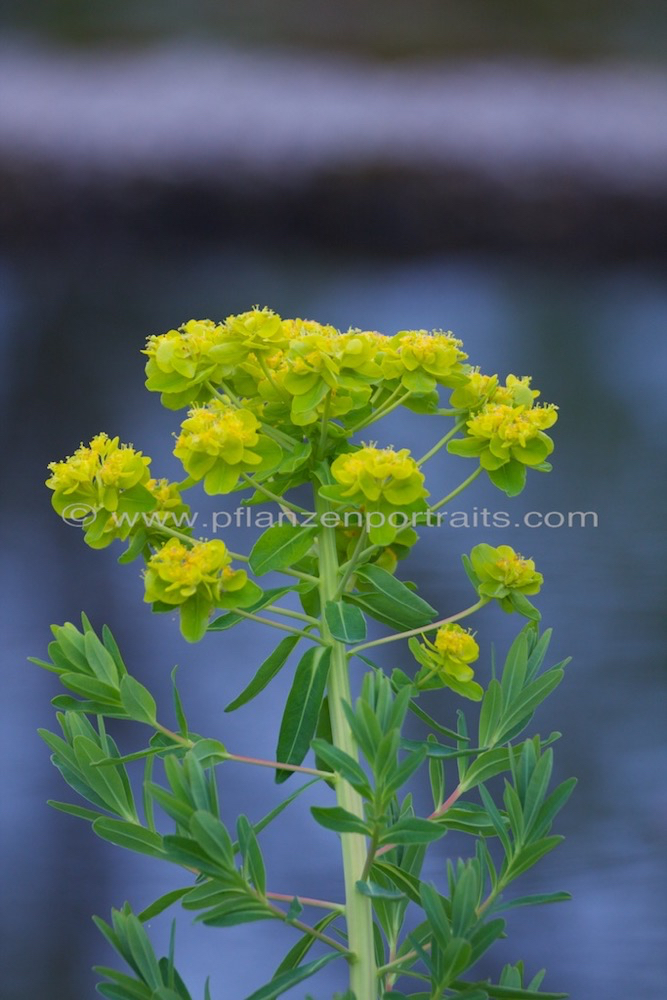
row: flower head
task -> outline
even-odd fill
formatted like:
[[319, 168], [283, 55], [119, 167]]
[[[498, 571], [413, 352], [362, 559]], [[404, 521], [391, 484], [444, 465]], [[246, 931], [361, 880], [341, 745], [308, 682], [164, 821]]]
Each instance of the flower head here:
[[255, 414], [246, 409], [240, 409], [218, 400], [214, 400], [204, 406], [192, 408], [181, 426], [181, 431], [173, 452], [182, 462], [188, 474], [195, 480], [204, 479], [204, 489], [211, 495], [230, 492], [244, 473], [273, 471], [279, 463], [282, 455], [280, 447], [272, 440], [259, 432], [259, 422]]
[[405, 527], [407, 513], [424, 509], [424, 498], [429, 495], [424, 486], [424, 476], [407, 448], [396, 451], [392, 448], [381, 449], [371, 445], [366, 445], [356, 451], [339, 454], [332, 464], [331, 471], [337, 486], [323, 488], [322, 493], [331, 499], [346, 505], [355, 504], [365, 513], [369, 527], [369, 537], [374, 544], [389, 545], [395, 540], [400, 528]]
[[219, 359], [215, 359], [211, 353], [213, 348], [220, 343], [225, 328], [209, 320], [192, 320], [184, 323], [179, 329], [173, 329], [164, 334], [149, 336], [144, 352], [149, 357], [146, 366], [146, 387], [151, 391], [160, 391], [163, 404], [169, 409], [178, 409], [198, 399], [208, 397], [204, 383], [210, 380], [217, 382], [226, 372]]
[[448, 623], [439, 628], [433, 642], [425, 638], [421, 643], [415, 639], [411, 640], [410, 647], [417, 660], [422, 664], [422, 669], [416, 677], [415, 682], [419, 687], [430, 688], [444, 685], [473, 700], [479, 700], [483, 693], [480, 685], [473, 680], [474, 672], [470, 664], [479, 658], [479, 646], [471, 632], [454, 623]]
[[[534, 560], [525, 558], [508, 545], [501, 545], [496, 548], [484, 543], [475, 546], [470, 553], [470, 565], [478, 593], [482, 597], [497, 599], [505, 611], [518, 610], [524, 614], [533, 608], [524, 596], [538, 593], [543, 582], [543, 575], [536, 570]], [[536, 617], [530, 613], [528, 617]]]
[[402, 331], [389, 339], [386, 353], [382, 360], [382, 367], [386, 378], [393, 379], [398, 378], [406, 389], [421, 393], [431, 392], [439, 384], [454, 387], [465, 382], [466, 376], [462, 363], [468, 356], [460, 349], [462, 342], [449, 333], [435, 331], [431, 333], [424, 330]]

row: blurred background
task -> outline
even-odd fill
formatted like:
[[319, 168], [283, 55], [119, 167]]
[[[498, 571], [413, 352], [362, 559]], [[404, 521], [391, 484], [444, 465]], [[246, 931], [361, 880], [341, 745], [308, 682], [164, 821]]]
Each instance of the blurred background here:
[[[451, 328], [486, 372], [532, 373], [544, 400], [559, 403], [554, 473], [530, 477], [526, 492], [512, 503], [481, 479], [457, 501], [460, 512], [511, 510], [511, 527], [434, 529], [399, 575], [418, 580], [427, 600], [454, 611], [469, 597], [458, 556], [478, 542], [507, 543], [536, 558], [547, 579], [540, 602], [545, 624], [554, 627], [553, 660], [573, 655], [565, 681], [535, 718], [537, 731], [564, 733], [556, 748], [556, 778], [579, 775], [579, 788], [556, 826], [566, 843], [524, 878], [524, 892], [569, 889], [572, 903], [510, 915], [509, 937], [485, 958], [480, 974], [497, 976], [503, 962], [524, 958], [530, 973], [547, 966], [545, 987], [588, 1000], [664, 995], [667, 795], [665, 784], [664, 564], [667, 152], [667, 10], [659, 0], [564, 0], [560, 4], [454, 0], [283, 0], [87, 3], [69, 0], [5, 0], [0, 17], [0, 300], [5, 459], [2, 501], [3, 805], [3, 1000], [43, 997], [76, 1000], [94, 996], [93, 963], [109, 964], [112, 956], [89, 919], [129, 900], [136, 911], [179, 882], [177, 873], [98, 841], [81, 822], [48, 809], [46, 798], [70, 798], [35, 730], [56, 727], [48, 699], [58, 692], [54, 679], [24, 661], [45, 654], [49, 624], [75, 619], [83, 608], [96, 626], [109, 622], [133, 671], [168, 704], [167, 674], [176, 662], [193, 729], [222, 739], [234, 752], [273, 755], [277, 725], [273, 707], [290, 682], [287, 670], [251, 708], [221, 716], [272, 645], [245, 627], [189, 648], [169, 617], [150, 617], [137, 566], [116, 566], [117, 551], [93, 552], [50, 510], [45, 467], [103, 428], [153, 455], [156, 474], [178, 475], [170, 440], [178, 422], [143, 387], [142, 340], [195, 316], [219, 319], [260, 302], [284, 314], [391, 332], [404, 328]], [[268, 979], [293, 937], [265, 924], [223, 932], [192, 927], [178, 915], [177, 964], [197, 999], [210, 972], [214, 999], [239, 1000]], [[311, 826], [307, 848], [298, 843], [316, 793], [302, 799], [264, 837], [272, 889], [339, 896], [337, 838]], [[228, 765], [220, 773], [224, 815], [261, 816], [279, 797], [266, 775]], [[478, 621], [486, 677], [492, 641], [501, 656], [522, 623], [491, 608]], [[598, 527], [522, 528], [525, 511], [595, 511]], [[381, 441], [423, 449], [428, 425], [404, 413], [379, 430]], [[433, 853], [426, 876], [439, 883], [447, 856], [467, 856], [469, 842], [449, 835]], [[448, 459], [429, 468], [431, 492], [442, 495], [461, 479], [461, 460]], [[343, 970], [333, 967], [308, 986], [319, 999], [341, 987]], [[155, 940], [165, 947], [170, 914], [153, 921]], [[230, 532], [230, 547], [248, 551], [254, 535]], [[457, 706], [445, 696], [431, 706], [448, 720]], [[140, 746], [141, 733], [131, 732], [124, 749]]]

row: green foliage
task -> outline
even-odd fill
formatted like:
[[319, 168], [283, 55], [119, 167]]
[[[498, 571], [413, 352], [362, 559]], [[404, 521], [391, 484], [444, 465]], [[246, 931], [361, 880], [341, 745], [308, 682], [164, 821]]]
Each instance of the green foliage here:
[[[296, 940], [272, 977], [245, 1000], [269, 1000], [293, 989], [339, 957], [348, 962], [350, 988], [337, 1000], [427, 1000], [448, 996], [471, 1000], [555, 1000], [563, 994], [541, 992], [543, 973], [529, 977], [521, 963], [501, 969], [496, 981], [469, 979], [471, 969], [505, 932], [507, 911], [567, 900], [565, 891], [521, 894], [513, 883], [561, 842], [552, 824], [574, 788], [574, 778], [552, 787], [553, 745], [560, 734], [525, 736], [538, 708], [563, 679], [566, 661], [544, 668], [551, 631], [539, 632], [540, 611], [528, 600], [539, 592], [543, 574], [508, 545], [477, 544], [463, 562], [478, 603], [446, 618], [393, 573], [435, 511], [483, 471], [509, 497], [525, 488], [528, 469], [548, 472], [556, 407], [536, 405], [529, 378], [487, 376], [467, 363], [459, 340], [443, 332], [403, 331], [392, 338], [366, 331], [340, 332], [310, 321], [283, 320], [269, 310], [254, 309], [219, 324], [193, 320], [147, 342], [147, 385], [172, 412], [190, 406], [174, 448], [188, 475], [182, 483], [151, 479], [149, 458], [103, 433], [49, 469], [53, 508], [64, 517], [71, 499], [92, 506], [84, 540], [95, 549], [119, 540], [128, 543], [120, 562], [145, 559], [146, 600], [155, 612], [179, 611], [182, 636], [191, 642], [235, 627], [280, 629], [280, 640], [261, 664], [233, 664], [241, 689], [224, 712], [248, 706], [290, 662], [297, 644], [308, 643], [293, 671], [285, 704], [275, 717], [277, 745], [274, 761], [252, 757], [252, 723], [247, 726], [249, 747], [228, 749], [219, 736], [200, 735], [190, 727], [174, 669], [171, 676], [173, 722], [168, 724], [148, 687], [128, 670], [108, 627], [97, 633], [87, 619], [54, 627], [47, 660], [34, 660], [65, 688], [53, 700], [61, 733], [39, 730], [64, 781], [85, 804], [50, 801], [60, 813], [91, 823], [94, 834], [113, 845], [179, 868], [181, 884], [134, 914], [128, 903], [97, 925], [130, 972], [100, 967], [99, 993], [114, 1000], [190, 1000], [175, 966], [173, 931], [168, 956], [156, 957], [145, 926], [175, 905], [212, 929], [276, 920], [290, 928]], [[309, 808], [313, 821], [342, 843], [345, 900], [340, 902], [277, 890], [262, 850], [262, 832], [317, 783], [323, 796]], [[229, 552], [221, 538], [197, 540], [168, 523], [189, 511], [180, 494], [198, 483], [211, 495], [247, 491], [243, 504], [280, 503], [280, 516], [260, 535], [248, 557]], [[350, 438], [401, 405], [437, 423], [452, 417], [455, 424], [417, 461], [407, 450], [352, 444]], [[257, 765], [272, 772], [278, 785], [293, 775], [296, 788], [266, 813], [230, 819], [218, 796], [230, 768]], [[526, 619], [499, 672], [486, 677], [479, 642], [460, 621], [494, 602]], [[449, 496], [429, 505], [424, 465], [444, 449], [478, 466]], [[105, 729], [109, 718], [120, 739], [126, 722], [148, 737], [121, 750]], [[387, 642], [397, 651], [389, 677], [365, 652]], [[419, 773], [429, 772], [432, 812], [414, 806]], [[427, 712], [423, 698], [446, 688], [446, 714]], [[289, 499], [294, 486], [310, 487], [313, 512]], [[464, 857], [451, 857], [449, 831], [466, 834]], [[289, 581], [262, 591], [253, 578], [276, 573]], [[460, 697], [480, 704], [470, 719], [457, 705]], [[365, 672], [352, 697], [349, 677], [361, 664]], [[429, 850], [441, 860], [428, 868], [435, 882], [422, 875]], [[448, 409], [441, 405], [441, 390], [451, 390]], [[401, 992], [415, 978], [419, 992]], [[305, 832], [294, 847], [310, 844]]]

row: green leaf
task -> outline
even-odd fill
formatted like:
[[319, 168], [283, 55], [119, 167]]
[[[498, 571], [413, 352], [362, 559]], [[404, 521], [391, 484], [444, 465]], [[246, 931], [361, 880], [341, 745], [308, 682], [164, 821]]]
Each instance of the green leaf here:
[[289, 796], [275, 807], [259, 821], [252, 825], [257, 835], [264, 829], [294, 801], [299, 796], [307, 789], [320, 780], [319, 778], [315, 778], [301, 786]]
[[94, 677], [79, 673], [62, 673], [60, 677], [61, 683], [70, 690], [83, 697], [111, 707], [119, 706], [120, 702], [118, 689]]
[[232, 842], [228, 832], [222, 822], [210, 813], [200, 809], [195, 812], [190, 820], [190, 831], [193, 837], [212, 859], [223, 869], [234, 869], [234, 854]]
[[519, 495], [525, 487], [526, 477], [526, 466], [518, 461], [512, 460], [496, 469], [491, 469], [487, 470], [489, 478], [494, 485], [505, 493], [509, 497], [513, 497]]
[[311, 745], [317, 756], [328, 768], [339, 774], [364, 797], [370, 798], [372, 793], [368, 778], [358, 762], [345, 752], [322, 739], [314, 739]]
[[[244, 610], [250, 613], [255, 613], [260, 610], [273, 603], [280, 598], [294, 589], [290, 586], [284, 586], [282, 587], [270, 588], [262, 592], [262, 597]], [[225, 614], [213, 620], [209, 626], [208, 631], [224, 631], [243, 621], [248, 621], [244, 617], [232, 611]]]
[[[290, 950], [275, 971], [273, 978], [277, 978], [281, 974], [297, 967], [312, 947], [315, 942], [314, 936], [307, 932]], [[339, 911], [334, 911], [328, 914], [314, 925], [314, 928], [319, 931], [325, 930], [328, 925], [341, 915]]]
[[47, 804], [59, 811], [89, 821], [94, 821], [100, 817], [100, 813], [80, 806], [53, 800], [47, 800]]
[[148, 921], [159, 915], [176, 902], [182, 899], [192, 888], [188, 886], [170, 891], [161, 896], [138, 914], [138, 919], [143, 923]]
[[138, 824], [102, 817], [98, 817], [93, 824], [93, 831], [103, 839], [107, 840], [114, 844], [136, 852], [159, 858], [164, 858], [161, 836], [150, 831]]
[[226, 706], [225, 712], [231, 712], [246, 704], [259, 694], [279, 672], [286, 663], [291, 653], [299, 641], [300, 636], [289, 636], [279, 642], [277, 646], [267, 659], [262, 663], [252, 680], [236, 698]]
[[73, 743], [74, 751], [82, 776], [89, 786], [102, 800], [108, 809], [129, 819], [133, 811], [133, 805], [128, 799], [125, 786], [118, 772], [118, 768], [104, 768], [94, 766], [107, 759], [107, 755], [91, 740], [82, 736], [75, 736]]
[[400, 890], [383, 887], [371, 881], [356, 881], [356, 890], [363, 895], [371, 898], [389, 901], [401, 901], [405, 899], [404, 893]]
[[425, 844], [435, 841], [445, 835], [446, 829], [436, 822], [415, 817], [406, 817], [399, 820], [383, 833], [379, 841], [381, 845], [388, 844], [396, 845]]
[[332, 637], [345, 643], [352, 643], [361, 642], [366, 636], [366, 623], [362, 611], [357, 606], [341, 601], [329, 601], [325, 606], [325, 617]]
[[357, 833], [366, 835], [370, 833], [369, 825], [359, 817], [339, 806], [333, 807], [311, 807], [311, 812], [315, 820], [322, 826], [333, 831], [343, 833]]
[[249, 559], [249, 564], [252, 571], [257, 577], [273, 570], [278, 570], [291, 566], [308, 553], [317, 531], [317, 526], [302, 526], [285, 523], [271, 526], [262, 534], [253, 547]]
[[494, 678], [489, 684], [484, 696], [480, 713], [478, 739], [480, 747], [494, 746], [494, 735], [502, 715], [503, 707], [503, 693], [501, 684]]
[[425, 625], [437, 618], [437, 611], [400, 581], [386, 571], [375, 565], [365, 565], [356, 570], [356, 576], [368, 585], [369, 590], [345, 595], [345, 599], [364, 609], [377, 620], [401, 630], [407, 630]]
[[114, 659], [97, 637], [93, 631], [86, 631], [84, 638], [84, 648], [87, 661], [97, 678], [115, 688], [118, 686], [118, 673]]
[[491, 910], [495, 913], [526, 906], [541, 905], [545, 905], [553, 903], [564, 902], [571, 900], [571, 894], [567, 892], [553, 892], [551, 893], [537, 894], [527, 895], [510, 900], [506, 902], [502, 901], [494, 903]]
[[127, 673], [122, 679], [120, 686], [120, 695], [122, 703], [129, 717], [135, 721], [141, 722], [152, 726], [156, 726], [156, 703], [149, 691], [138, 681]]
[[237, 821], [237, 835], [246, 874], [259, 893], [264, 896], [266, 889], [266, 879], [264, 863], [255, 832], [252, 826], [244, 815], [240, 815]]
[[497, 742], [503, 742], [511, 735], [516, 735], [515, 727], [522, 722], [527, 725], [535, 709], [562, 681], [564, 674], [562, 669], [553, 668], [540, 676], [525, 688], [521, 693], [508, 707], [508, 711], [502, 721], [502, 730], [497, 737]]
[[[277, 760], [283, 763], [300, 765], [305, 757], [314, 735], [325, 691], [331, 656], [331, 647], [317, 646], [307, 650], [297, 666], [292, 686], [288, 696], [280, 728], [276, 753]], [[286, 780], [292, 772], [281, 770], [276, 772], [276, 782], [280, 783]]]
[[526, 596], [516, 591], [511, 591], [508, 597], [514, 609], [523, 616], [538, 623], [541, 619], [541, 613], [530, 601]]
[[500, 773], [510, 770], [510, 758], [508, 749], [503, 747], [486, 751], [479, 756], [468, 769], [462, 781], [462, 790], [466, 791]]
[[292, 987], [316, 974], [321, 969], [335, 959], [342, 957], [340, 952], [331, 952], [318, 959], [304, 965], [276, 975], [272, 980], [246, 998], [246, 1000], [273, 1000]]
[[521, 849], [508, 865], [508, 870], [507, 874], [511, 879], [515, 879], [537, 863], [540, 859], [555, 848], [564, 838], [561, 836], [555, 836], [546, 837]]
[[206, 595], [198, 591], [180, 605], [180, 630], [183, 637], [189, 642], [198, 642], [206, 633], [209, 623], [209, 618], [212, 608], [210, 600]]
[[374, 860], [371, 871], [371, 875], [379, 872], [392, 882], [397, 888], [411, 900], [421, 906], [421, 882], [416, 876], [411, 874], [398, 866], [383, 860]]

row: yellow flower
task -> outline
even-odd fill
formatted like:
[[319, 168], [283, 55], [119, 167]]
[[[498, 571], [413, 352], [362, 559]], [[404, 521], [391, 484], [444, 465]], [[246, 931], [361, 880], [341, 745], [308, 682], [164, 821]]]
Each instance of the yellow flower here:
[[146, 387], [151, 391], [160, 391], [163, 404], [171, 409], [177, 409], [199, 398], [207, 398], [208, 394], [203, 383], [209, 381], [218, 382], [227, 371], [219, 360], [212, 356], [212, 349], [219, 345], [224, 334], [224, 327], [209, 320], [196, 320], [192, 319], [177, 329], [173, 329], [164, 334], [149, 337], [144, 352], [148, 357], [146, 368]]
[[478, 410], [487, 403], [504, 404], [514, 407], [521, 406], [528, 408], [532, 407], [535, 399], [540, 395], [539, 391], [530, 388], [531, 380], [530, 376], [517, 377], [512, 374], [508, 375], [504, 386], [499, 384], [498, 375], [484, 375], [478, 369], [474, 369], [469, 374], [465, 384], [456, 388], [450, 397], [450, 405], [458, 409], [471, 411]]
[[[94, 510], [102, 508], [112, 512], [118, 509], [121, 496], [128, 496], [128, 491], [146, 482], [149, 477], [148, 466], [152, 460], [128, 445], [120, 445], [118, 437], [110, 438], [103, 432], [92, 439], [88, 446], [80, 445], [73, 455], [62, 461], [49, 463], [50, 476], [45, 483], [54, 493], [52, 503], [57, 512], [62, 514], [65, 507], [76, 501], [87, 504]], [[139, 496], [146, 492], [143, 488], [135, 493]]]
[[191, 409], [182, 424], [182, 428], [173, 452], [182, 462], [189, 476], [196, 481], [203, 479], [205, 491], [211, 495], [230, 492], [244, 473], [254, 472], [265, 473], [276, 468], [282, 456], [281, 448], [271, 439], [259, 433], [259, 420], [249, 409], [239, 409], [216, 399], [204, 406]]
[[539, 613], [532, 614], [532, 605], [524, 599], [526, 595], [533, 595], [539, 592], [543, 582], [543, 575], [536, 570], [534, 560], [529, 558], [525, 558], [508, 545], [501, 545], [495, 548], [485, 543], [477, 544], [471, 551], [469, 561], [479, 596], [498, 599], [502, 608], [509, 612], [517, 610], [529, 617], [539, 618]]
[[345, 488], [341, 493], [341, 497], [357, 497], [361, 495], [371, 501], [377, 501], [383, 498], [393, 505], [408, 504], [427, 495], [423, 485], [424, 477], [408, 449], [402, 449], [398, 452], [391, 448], [380, 449], [372, 446], [365, 446], [355, 452], [339, 455], [334, 461], [331, 468], [333, 478]]
[[415, 639], [410, 640], [411, 651], [422, 667], [415, 679], [417, 686], [426, 689], [445, 685], [465, 697], [475, 700], [480, 700], [483, 693], [481, 686], [473, 680], [474, 672], [470, 664], [479, 658], [479, 646], [471, 632], [454, 623], [448, 623], [438, 629], [434, 642], [424, 638], [422, 643]]
[[516, 406], [492, 403], [485, 406], [480, 412], [467, 421], [466, 427], [469, 437], [483, 443], [479, 453], [481, 465], [487, 469], [496, 469], [513, 458], [527, 466], [540, 465], [553, 450], [553, 441], [543, 432], [557, 421], [557, 408], [553, 404], [526, 409], [523, 405]]
[[454, 387], [464, 382], [466, 378], [466, 372], [462, 363], [468, 356], [460, 349], [462, 342], [450, 333], [435, 331], [431, 333], [424, 330], [402, 331], [388, 340], [386, 353], [381, 362], [385, 377], [392, 380], [399, 378], [405, 388], [418, 393], [427, 393], [433, 391], [438, 384]]

